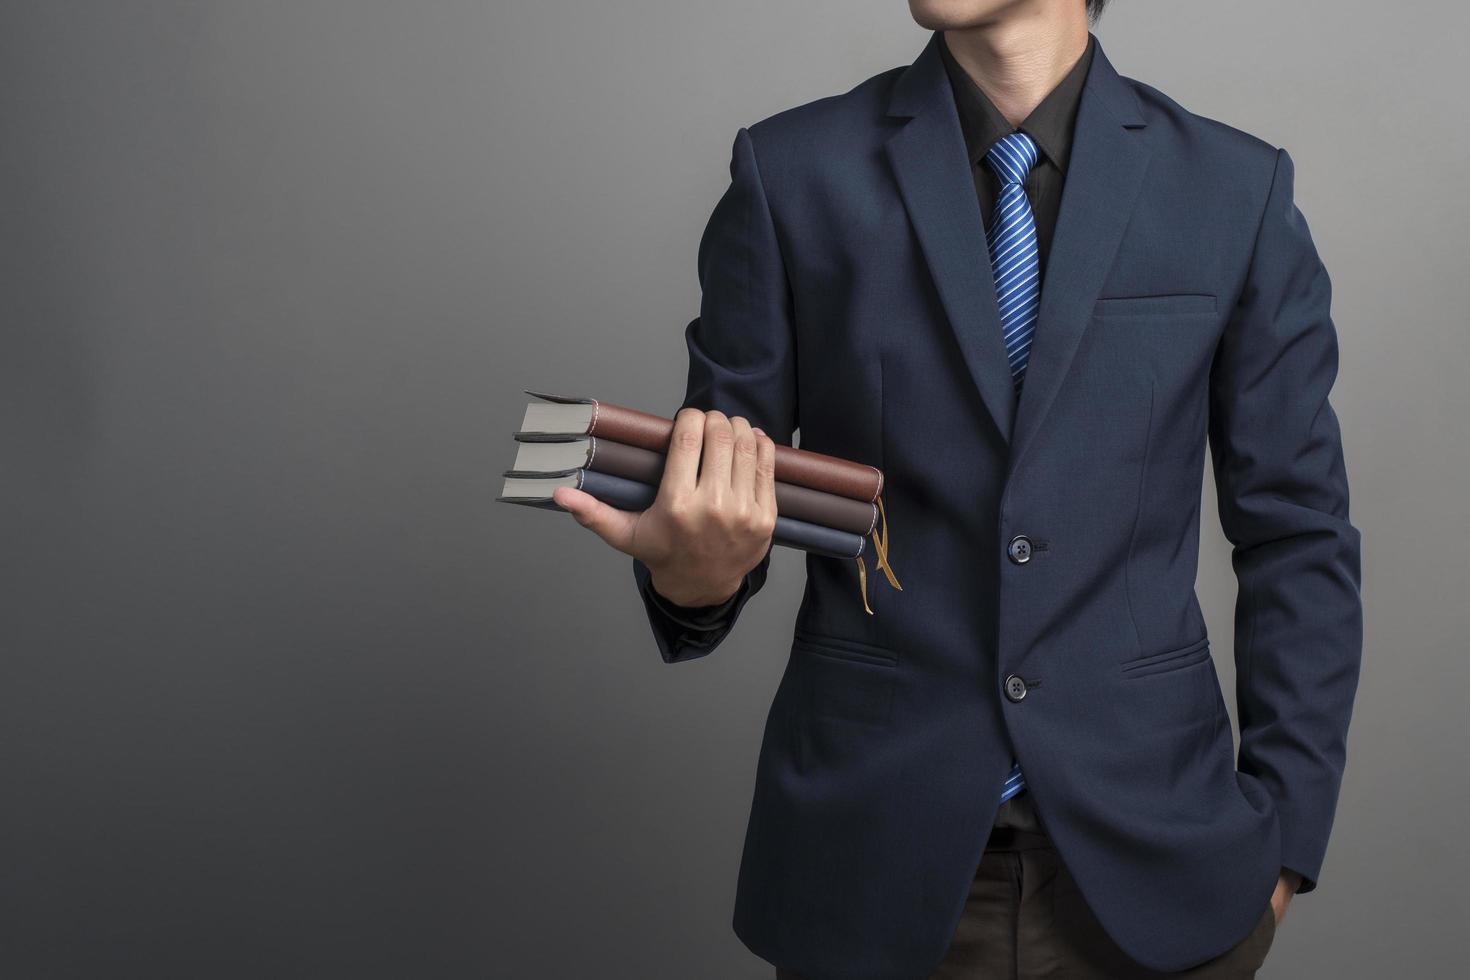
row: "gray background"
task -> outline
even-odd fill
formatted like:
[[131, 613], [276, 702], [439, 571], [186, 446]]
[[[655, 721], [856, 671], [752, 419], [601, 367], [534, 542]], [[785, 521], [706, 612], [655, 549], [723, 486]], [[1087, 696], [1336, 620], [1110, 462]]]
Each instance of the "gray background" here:
[[[683, 326], [698, 308], [695, 247], [727, 172], [736, 127], [912, 60], [927, 39], [899, 0], [784, 2], [78, 2], [2, 0], [0, 15], [0, 974], [9, 977], [769, 977], [728, 927], [763, 715], [783, 666], [803, 573], [797, 556], [781, 551], [766, 590], [715, 657], [677, 668], [658, 661], [627, 563], [565, 517], [492, 504], [527, 385], [672, 410], [684, 392]], [[1442, 977], [1464, 959], [1466, 750], [1465, 426], [1470, 420], [1463, 266], [1470, 240], [1461, 92], [1470, 7], [1456, 3], [1117, 1], [1097, 29], [1114, 64], [1193, 108], [1286, 146], [1297, 162], [1299, 199], [1333, 278], [1343, 365], [1335, 394], [1365, 553], [1366, 653], [1342, 803], [1320, 890], [1293, 903], [1264, 976]], [[1200, 589], [1228, 692], [1233, 580], [1208, 481]]]

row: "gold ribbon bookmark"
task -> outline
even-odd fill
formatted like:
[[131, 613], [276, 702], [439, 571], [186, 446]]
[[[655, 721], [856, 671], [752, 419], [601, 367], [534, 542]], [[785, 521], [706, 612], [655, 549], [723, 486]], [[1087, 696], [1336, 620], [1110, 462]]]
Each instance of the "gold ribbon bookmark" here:
[[[888, 555], [889, 551], [888, 524], [881, 494], [877, 499], [881, 527], [875, 526], [870, 532], [876, 557], [875, 563], [877, 568], [883, 572], [890, 585], [901, 592], [902, 588], [891, 566]], [[875, 615], [866, 598], [867, 582], [866, 570], [861, 554], [855, 557], [858, 569], [861, 594], [865, 611], [870, 615]]]
[[902, 592], [902, 587], [889, 563], [888, 554], [888, 524], [883, 501], [881, 494], [877, 499], [882, 528], [881, 534], [876, 526], [871, 533], [877, 557], [877, 567], [883, 571], [891, 586]]

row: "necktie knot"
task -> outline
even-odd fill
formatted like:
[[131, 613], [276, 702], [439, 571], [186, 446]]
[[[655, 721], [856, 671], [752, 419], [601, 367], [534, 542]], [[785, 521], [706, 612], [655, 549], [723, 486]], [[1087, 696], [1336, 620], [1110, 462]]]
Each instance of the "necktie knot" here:
[[1030, 135], [1018, 130], [996, 141], [987, 152], [985, 160], [1003, 184], [1023, 184], [1028, 173], [1039, 161], [1039, 149]]

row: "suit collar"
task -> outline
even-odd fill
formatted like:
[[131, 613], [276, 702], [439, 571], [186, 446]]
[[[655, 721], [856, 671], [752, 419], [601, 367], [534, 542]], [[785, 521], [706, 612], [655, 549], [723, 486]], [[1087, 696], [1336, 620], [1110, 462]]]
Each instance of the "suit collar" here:
[[[952, 98], [944, 89], [946, 82], [940, 46], [944, 43], [941, 34], [935, 31], [917, 58], [897, 79], [890, 95], [887, 111], [890, 116], [913, 118], [932, 108], [945, 98]], [[1089, 41], [1093, 54], [1093, 64], [1089, 66], [1085, 86], [1096, 100], [1124, 126], [1130, 128], [1146, 126], [1146, 121], [1135, 91], [1116, 71], [1106, 57], [1101, 44], [1095, 35], [1090, 34]]]
[[938, 48], [952, 89], [971, 162], [979, 164], [994, 143], [1017, 129], [1023, 130], [1034, 139], [1042, 154], [1061, 172], [1065, 173], [1071, 146], [1077, 108], [1090, 66], [1095, 38], [1089, 34], [1087, 45], [1072, 68], [1018, 126], [1013, 127], [985, 93], [970, 77], [954, 57], [944, 37], [940, 34]]
[[1131, 86], [1115, 72], [1095, 37], [1090, 40], [1094, 52], [1078, 107], [1068, 168], [1052, 249], [1042, 280], [1042, 300], [1022, 398], [1016, 398], [1002, 336], [981, 215], [954, 96], [939, 47], [943, 39], [936, 31], [916, 60], [897, 78], [888, 103], [888, 115], [907, 120], [887, 141], [886, 149], [897, 183], [964, 362], [1000, 435], [1010, 443], [1012, 467], [1038, 431], [1075, 353], [1142, 184], [1148, 158], [1143, 111]]

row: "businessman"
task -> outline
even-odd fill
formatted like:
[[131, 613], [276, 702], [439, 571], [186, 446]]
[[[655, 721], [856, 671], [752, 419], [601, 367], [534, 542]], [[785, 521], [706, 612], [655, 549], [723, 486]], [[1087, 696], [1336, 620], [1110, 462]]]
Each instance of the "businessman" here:
[[[728, 186], [700, 244], [701, 311], [688, 328], [689, 382], [656, 504], [640, 515], [616, 511], [575, 490], [558, 491], [558, 503], [629, 556], [664, 661], [685, 662], [714, 652], [766, 578], [775, 507], [772, 485], [775, 441], [874, 464], [885, 471], [890, 560], [904, 589], [873, 588], [865, 611], [853, 562], [810, 556], [786, 669], [768, 713], [737, 887], [734, 930], [785, 979], [1253, 977], [1292, 896], [1317, 887], [1337, 802], [1361, 654], [1360, 534], [1351, 523], [1339, 424], [1328, 399], [1339, 361], [1328, 278], [1294, 199], [1294, 164], [1285, 150], [1192, 112], [1114, 69], [1089, 27], [1101, 0], [910, 0], [912, 15], [933, 34], [913, 64], [738, 130]], [[1238, 756], [1195, 589], [1204, 454], [1207, 447], [1238, 584], [1233, 651], [1241, 735]]]

